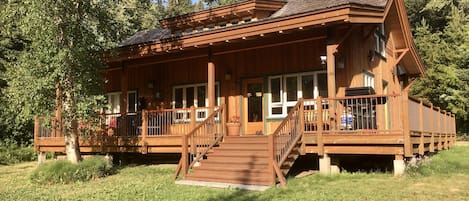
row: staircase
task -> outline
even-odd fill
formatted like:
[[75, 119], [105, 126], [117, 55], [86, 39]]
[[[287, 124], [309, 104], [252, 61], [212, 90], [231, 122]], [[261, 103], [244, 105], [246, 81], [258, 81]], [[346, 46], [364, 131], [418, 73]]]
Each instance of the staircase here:
[[[198, 167], [194, 167], [192, 173], [187, 175], [186, 180], [197, 181], [252, 185], [270, 186], [276, 183], [272, 168], [269, 163], [268, 136], [250, 136], [232, 137], [230, 136], [225, 138], [224, 142], [220, 143], [220, 147], [215, 147], [212, 152], [207, 154], [207, 159], [201, 161]], [[286, 175], [300, 154], [299, 150], [300, 146], [299, 143], [291, 152], [281, 167], [282, 174]]]
[[248, 136], [234, 137], [228, 136], [220, 145], [219, 147], [215, 147], [212, 152], [207, 154], [207, 159], [200, 162], [200, 166], [193, 168], [193, 172], [187, 175], [186, 180], [215, 182], [251, 185], [260, 185], [269, 186], [274, 184], [271, 168], [269, 168], [268, 145], [268, 136]]

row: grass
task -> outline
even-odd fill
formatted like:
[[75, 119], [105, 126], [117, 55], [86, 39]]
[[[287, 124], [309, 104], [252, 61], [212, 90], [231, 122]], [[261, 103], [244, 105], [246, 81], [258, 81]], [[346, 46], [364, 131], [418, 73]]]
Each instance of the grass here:
[[24, 163], [11, 166], [0, 166], [0, 200], [182, 200], [186, 201], [193, 200], [207, 200], [211, 201], [226, 200], [239, 200], [243, 201], [256, 200], [375, 200], [469, 200], [469, 146], [457, 146], [448, 151], [444, 151], [432, 157], [431, 162], [426, 163], [417, 169], [418, 174], [412, 176], [394, 177], [390, 174], [378, 173], [367, 174], [363, 173], [346, 173], [334, 176], [313, 175], [298, 179], [289, 179], [288, 184], [288, 189], [272, 188], [264, 192], [250, 192], [234, 189], [220, 189], [175, 185], [173, 180], [174, 166], [142, 166], [126, 167], [120, 170], [118, 174], [87, 182], [64, 185], [41, 185], [30, 182], [29, 177], [36, 167], [36, 163]]

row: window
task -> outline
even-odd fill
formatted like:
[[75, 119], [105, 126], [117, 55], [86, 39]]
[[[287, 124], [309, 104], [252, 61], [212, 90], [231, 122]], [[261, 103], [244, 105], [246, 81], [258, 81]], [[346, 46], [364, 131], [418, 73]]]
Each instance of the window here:
[[193, 29], [192, 28], [189, 28], [184, 31], [186, 35], [187, 34], [191, 34], [193, 31]]
[[108, 106], [105, 112], [107, 114], [117, 114], [121, 112], [120, 110], [121, 100], [121, 92], [115, 92], [111, 93], [108, 93], [106, 97], [107, 99]]
[[[203, 107], [207, 107], [208, 101], [207, 86], [206, 82], [202, 84], [198, 84], [175, 86], [173, 89], [173, 108], [175, 109], [179, 108], [183, 109], [187, 109], [193, 106], [197, 108]], [[187, 110], [181, 110], [175, 118], [175, 120], [180, 121], [190, 121], [190, 116]], [[207, 114], [207, 109], [197, 109], [196, 112], [197, 112], [196, 119], [198, 121], [205, 119]], [[218, 83], [216, 83], [215, 88], [216, 105], [218, 106], [220, 103], [220, 99]]]
[[277, 76], [273, 76], [269, 77], [268, 97], [269, 109], [269, 117], [282, 117], [288, 114], [289, 109], [293, 107], [297, 102], [299, 98], [304, 98], [308, 99], [317, 98], [319, 95], [323, 97], [327, 97], [327, 76], [325, 72], [321, 71], [322, 72], [315, 72], [296, 74], [292, 74]]
[[386, 58], [386, 42], [385, 33], [384, 24], [380, 24], [378, 27], [378, 28], [375, 33], [376, 42], [376, 46], [375, 49], [376, 53], [377, 53], [384, 58]]
[[203, 26], [199, 26], [197, 27], [196, 28], [197, 32], [201, 32], [205, 29], [204, 28]]
[[363, 86], [366, 87], [370, 87], [375, 88], [375, 79], [374, 75], [370, 72], [368, 71], [364, 71], [363, 76], [364, 74], [363, 79]]
[[137, 102], [138, 104], [137, 97], [137, 92], [135, 91], [129, 91], [127, 95], [127, 101], [128, 105], [127, 110], [128, 113], [136, 113], [137, 111]]

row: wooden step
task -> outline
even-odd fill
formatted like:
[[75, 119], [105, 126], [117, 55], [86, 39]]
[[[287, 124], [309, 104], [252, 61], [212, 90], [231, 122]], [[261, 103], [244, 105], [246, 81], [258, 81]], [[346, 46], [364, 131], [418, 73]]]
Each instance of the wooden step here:
[[261, 157], [266, 157], [268, 154], [268, 152], [264, 150], [248, 150], [230, 149], [214, 149], [214, 151], [212, 155], [234, 156], [241, 156], [254, 158]]
[[230, 183], [241, 184], [260, 185], [272, 185], [272, 179], [268, 177], [245, 177], [226, 175], [203, 174], [199, 174], [195, 173], [193, 174], [189, 174], [186, 179], [190, 180], [201, 181], [219, 182]]
[[228, 136], [224, 138], [224, 142], [222, 143], [229, 142], [252, 142], [263, 143], [267, 143], [268, 141], [268, 137], [266, 136], [235, 136], [237, 137], [232, 136]]
[[219, 162], [234, 161], [241, 163], [248, 163], [253, 161], [253, 160], [257, 161], [268, 162], [268, 158], [267, 155], [263, 156], [255, 157], [257, 158], [253, 159], [249, 157], [232, 155], [224, 156], [226, 155], [210, 155], [207, 157], [207, 161]]
[[244, 169], [248, 168], [253, 169], [258, 169], [267, 168], [268, 164], [269, 164], [268, 161], [255, 161], [247, 163], [243, 162], [231, 161], [215, 161], [205, 160], [201, 162], [200, 161], [201, 167], [203, 166], [207, 167], [208, 166], [215, 168], [223, 169], [224, 168], [231, 167], [240, 169]]
[[266, 143], [265, 145], [259, 144], [223, 144], [223, 145], [219, 147], [215, 147], [214, 150], [221, 150], [219, 149], [227, 150], [231, 150], [235, 151], [238, 150], [250, 150], [254, 151], [258, 150], [263, 151], [268, 151], [268, 147]]
[[201, 167], [199, 168], [195, 168], [193, 169], [193, 173], [190, 174], [193, 175], [221, 175], [233, 177], [239, 177], [243, 178], [248, 177], [269, 177], [270, 174], [271, 176], [271, 172], [266, 171], [264, 167], [264, 169], [252, 169], [254, 170], [248, 169], [217, 169], [213, 168], [209, 169], [204, 169]]

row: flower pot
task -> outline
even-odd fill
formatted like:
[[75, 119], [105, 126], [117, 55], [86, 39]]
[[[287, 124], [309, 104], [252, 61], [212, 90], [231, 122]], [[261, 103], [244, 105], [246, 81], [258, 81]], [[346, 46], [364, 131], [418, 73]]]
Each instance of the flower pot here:
[[226, 123], [227, 129], [227, 136], [239, 136], [240, 134], [240, 128], [241, 124], [239, 123]]

